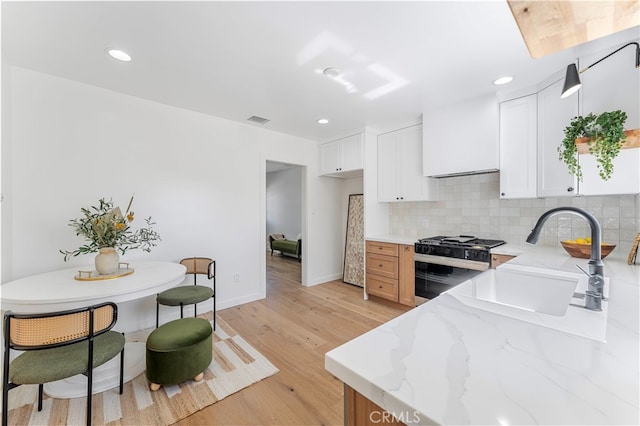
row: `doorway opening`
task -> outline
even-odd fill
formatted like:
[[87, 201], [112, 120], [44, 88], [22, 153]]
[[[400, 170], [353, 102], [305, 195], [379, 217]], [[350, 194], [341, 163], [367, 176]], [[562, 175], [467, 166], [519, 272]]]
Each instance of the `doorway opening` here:
[[[303, 204], [302, 200], [304, 167], [293, 164], [266, 160], [265, 218], [266, 266], [266, 294], [268, 298], [270, 286], [279, 285], [301, 285], [302, 279], [302, 259], [305, 254], [302, 250], [303, 232]], [[288, 250], [271, 250], [271, 238], [284, 238], [289, 243]]]

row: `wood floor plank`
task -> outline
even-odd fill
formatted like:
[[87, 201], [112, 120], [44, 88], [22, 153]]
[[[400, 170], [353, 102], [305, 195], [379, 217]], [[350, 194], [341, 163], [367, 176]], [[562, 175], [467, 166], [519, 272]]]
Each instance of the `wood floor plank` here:
[[314, 425], [343, 425], [343, 384], [324, 369], [324, 353], [407, 311], [407, 307], [380, 299], [363, 300], [362, 289], [339, 281], [308, 287], [300, 286], [300, 264], [297, 259], [267, 254], [267, 298], [219, 312], [220, 317], [248, 342], [270, 360], [281, 371], [180, 421], [178, 425]]

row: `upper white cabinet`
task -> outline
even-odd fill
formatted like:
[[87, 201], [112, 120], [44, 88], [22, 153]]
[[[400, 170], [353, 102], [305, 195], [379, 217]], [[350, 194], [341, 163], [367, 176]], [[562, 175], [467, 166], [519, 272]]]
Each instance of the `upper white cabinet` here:
[[437, 199], [437, 182], [433, 179], [424, 177], [422, 173], [422, 125], [418, 125], [378, 135], [378, 202], [425, 201]]
[[424, 130], [423, 139], [423, 172], [425, 176], [440, 177], [466, 174], [483, 171], [497, 171], [499, 163], [498, 106], [494, 94], [461, 102], [444, 108], [423, 112], [423, 119]]
[[583, 171], [583, 180], [579, 186], [579, 191], [581, 195], [635, 194], [640, 193], [640, 148], [622, 149], [613, 162], [614, 171], [610, 179], [606, 181], [602, 180], [599, 175], [595, 158], [590, 154], [581, 154], [579, 161]]
[[567, 165], [559, 159], [558, 148], [561, 144], [564, 137], [564, 128], [568, 126], [572, 118], [578, 115], [578, 96], [574, 95], [563, 99], [559, 98], [563, 84], [563, 78], [539, 91], [537, 95], [538, 110], [537, 119], [538, 132], [537, 153], [537, 196], [546, 197], [575, 196], [578, 192], [578, 183], [576, 177], [569, 174]]
[[[580, 91], [581, 106], [582, 116], [591, 113], [597, 114], [606, 111], [621, 110], [627, 113], [626, 129], [640, 129], [640, 72], [635, 66], [635, 46], [629, 46], [598, 64], [581, 75], [583, 85]], [[640, 192], [640, 148], [623, 149], [614, 161], [614, 170], [611, 179], [604, 181], [599, 177], [596, 162], [591, 154], [581, 154], [579, 161], [583, 171], [583, 181], [580, 186], [580, 193], [586, 195], [621, 194], [634, 194]], [[620, 45], [579, 59], [579, 68], [585, 68], [616, 49]]]
[[[581, 183], [569, 173], [566, 164], [559, 159], [558, 150], [564, 137], [564, 130], [575, 116], [621, 109], [629, 116], [624, 128], [636, 129], [640, 127], [640, 74], [634, 66], [635, 48], [628, 47], [629, 52], [620, 51], [581, 75], [583, 85], [578, 93], [564, 99], [559, 98], [564, 80], [564, 71], [540, 83], [532, 94], [500, 103], [500, 184], [501, 198], [555, 197], [581, 195], [640, 194], [640, 148], [623, 149], [614, 161], [614, 173], [610, 180], [604, 181], [600, 178], [595, 159], [591, 154], [579, 154], [579, 162], [583, 171], [583, 179]], [[584, 69], [620, 46], [614, 47], [580, 59], [579, 68]], [[537, 100], [537, 113], [533, 114], [531, 109]], [[532, 182], [537, 184], [532, 190]], [[536, 126], [537, 132], [531, 126]]]
[[333, 141], [320, 145], [320, 174], [328, 176], [346, 178], [358, 176], [362, 176], [363, 164], [363, 138], [361, 133], [350, 136]]
[[500, 103], [500, 198], [536, 198], [536, 181], [537, 171], [536, 151], [537, 145], [537, 94], [527, 96]]

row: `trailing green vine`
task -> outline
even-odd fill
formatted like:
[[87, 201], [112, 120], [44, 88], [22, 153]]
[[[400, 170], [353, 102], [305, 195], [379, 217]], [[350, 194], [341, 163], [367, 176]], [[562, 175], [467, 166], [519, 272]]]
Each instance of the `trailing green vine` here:
[[594, 138], [588, 144], [590, 153], [595, 156], [600, 177], [604, 180], [610, 179], [613, 172], [613, 160], [618, 154], [622, 145], [626, 139], [624, 132], [624, 124], [627, 118], [627, 113], [617, 110], [596, 115], [591, 113], [586, 116], [577, 116], [572, 119], [569, 126], [565, 128], [562, 144], [558, 147], [559, 159], [567, 164], [570, 174], [575, 176], [582, 182], [582, 169], [579, 163], [575, 139], [585, 137]]

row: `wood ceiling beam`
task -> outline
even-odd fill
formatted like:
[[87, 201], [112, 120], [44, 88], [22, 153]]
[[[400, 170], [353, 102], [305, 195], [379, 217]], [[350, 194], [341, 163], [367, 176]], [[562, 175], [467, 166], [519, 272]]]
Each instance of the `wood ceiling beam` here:
[[532, 57], [537, 58], [583, 43], [596, 39], [636, 26], [640, 25], [640, 1], [636, 0], [598, 1], [540, 1], [507, 0], [509, 6], [518, 26], [522, 36]]

